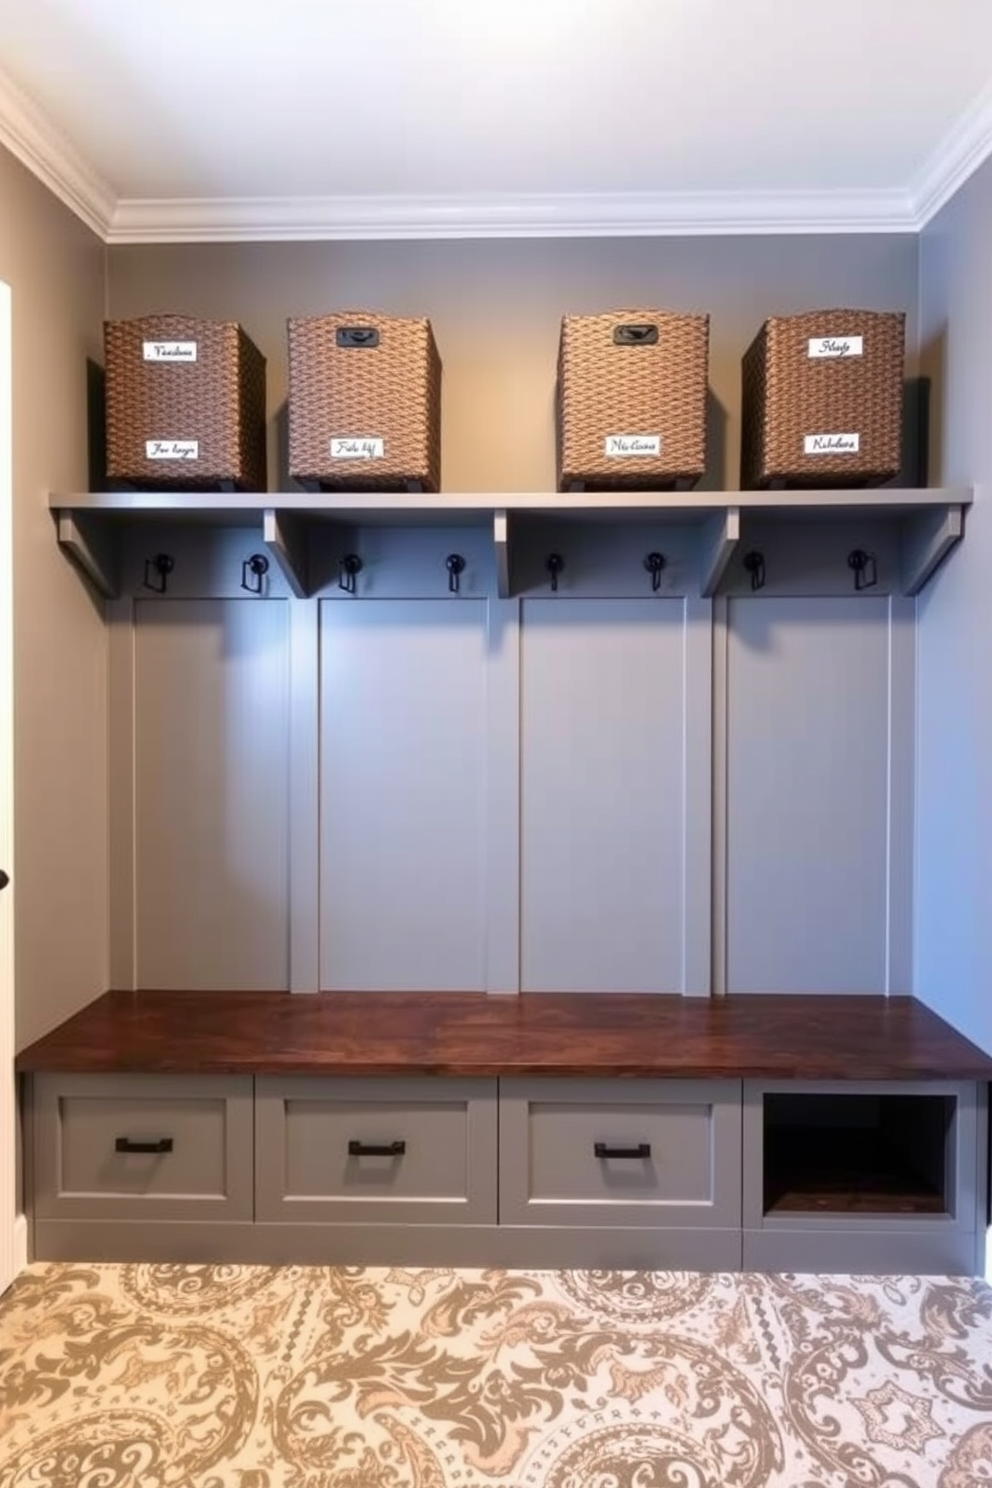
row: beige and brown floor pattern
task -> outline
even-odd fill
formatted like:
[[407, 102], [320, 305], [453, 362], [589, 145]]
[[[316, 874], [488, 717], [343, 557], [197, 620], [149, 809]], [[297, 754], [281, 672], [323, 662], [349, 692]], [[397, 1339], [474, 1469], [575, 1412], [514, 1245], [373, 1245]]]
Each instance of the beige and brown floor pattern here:
[[696, 1275], [691, 1273], [477, 1271], [216, 1266], [36, 1264], [0, 1302], [0, 1488], [484, 1488], [912, 1488], [988, 1488], [992, 1483], [992, 1292], [979, 1282], [937, 1278]]

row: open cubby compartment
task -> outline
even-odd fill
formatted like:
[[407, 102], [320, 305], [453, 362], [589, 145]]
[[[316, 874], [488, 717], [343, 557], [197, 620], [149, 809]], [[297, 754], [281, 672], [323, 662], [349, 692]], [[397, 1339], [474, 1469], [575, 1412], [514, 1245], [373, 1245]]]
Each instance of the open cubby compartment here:
[[893, 1092], [764, 1092], [762, 1107], [762, 1202], [764, 1215], [828, 1214], [947, 1215], [953, 1211], [955, 1187], [954, 1134], [957, 1101], [952, 1094]]

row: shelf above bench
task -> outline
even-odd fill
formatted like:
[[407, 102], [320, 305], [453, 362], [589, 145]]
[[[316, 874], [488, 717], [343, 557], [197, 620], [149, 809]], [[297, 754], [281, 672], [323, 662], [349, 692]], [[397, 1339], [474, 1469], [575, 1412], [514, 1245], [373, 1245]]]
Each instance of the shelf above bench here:
[[119, 593], [119, 539], [122, 525], [144, 520], [181, 524], [255, 528], [295, 597], [306, 597], [309, 593], [308, 531], [317, 524], [336, 523], [344, 527], [482, 526], [491, 529], [499, 597], [514, 595], [513, 545], [526, 537], [528, 526], [559, 522], [661, 522], [699, 530], [698, 593], [716, 595], [738, 548], [760, 526], [816, 520], [895, 523], [898, 531], [898, 587], [904, 595], [917, 595], [963, 535], [965, 511], [974, 498], [971, 488], [888, 488], [728, 492], [445, 493], [200, 493], [122, 492], [52, 495], [48, 501], [56, 519], [59, 544], [105, 597]]

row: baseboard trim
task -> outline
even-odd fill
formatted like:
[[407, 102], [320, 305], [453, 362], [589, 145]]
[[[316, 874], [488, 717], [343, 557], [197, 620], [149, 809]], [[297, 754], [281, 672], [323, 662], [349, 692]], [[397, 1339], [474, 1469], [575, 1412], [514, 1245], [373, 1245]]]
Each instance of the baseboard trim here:
[[221, 1222], [118, 1222], [75, 1220], [37, 1220], [34, 1231], [35, 1260], [88, 1263], [113, 1262], [233, 1264], [494, 1267], [534, 1269], [619, 1269], [738, 1271], [742, 1263], [740, 1230], [654, 1228], [473, 1225], [396, 1225]]
[[12, 1253], [14, 1276], [18, 1275], [29, 1265], [29, 1230], [27, 1216], [21, 1211], [15, 1218], [12, 1235]]

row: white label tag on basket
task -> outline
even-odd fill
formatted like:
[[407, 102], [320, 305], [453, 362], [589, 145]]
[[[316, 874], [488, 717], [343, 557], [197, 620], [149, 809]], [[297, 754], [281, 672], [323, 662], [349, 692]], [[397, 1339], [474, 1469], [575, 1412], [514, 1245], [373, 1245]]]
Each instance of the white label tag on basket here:
[[604, 443], [604, 454], [609, 457], [656, 456], [660, 455], [662, 439], [660, 435], [646, 435], [614, 434], [606, 436]]
[[808, 455], [841, 455], [859, 452], [860, 442], [860, 433], [833, 433], [825, 434], [806, 435], [804, 441], [804, 453]]
[[385, 439], [380, 437], [332, 437], [330, 443], [330, 455], [332, 459], [367, 460], [385, 458]]
[[827, 337], [811, 338], [808, 343], [808, 358], [813, 359], [859, 357], [863, 356], [863, 336], [847, 336], [845, 337]]
[[144, 341], [143, 346], [143, 357], [144, 361], [169, 362], [197, 362], [197, 343], [193, 341]]
[[199, 459], [199, 440], [145, 440], [145, 447], [146, 458], [150, 460], [163, 460], [190, 461]]

